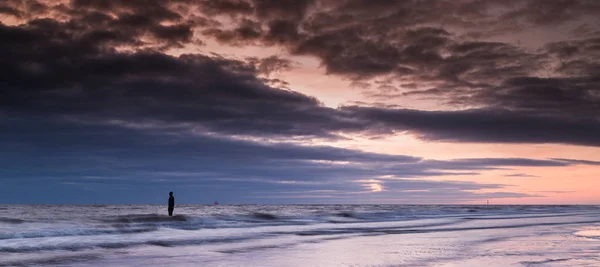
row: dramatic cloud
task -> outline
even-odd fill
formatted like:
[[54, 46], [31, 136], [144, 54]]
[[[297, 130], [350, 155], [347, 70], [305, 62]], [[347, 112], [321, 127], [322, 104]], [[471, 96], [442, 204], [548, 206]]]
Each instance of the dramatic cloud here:
[[[301, 2], [293, 14], [278, 11], [271, 17], [262, 15], [261, 10], [280, 10], [277, 4], [269, 2], [247, 3], [256, 7], [258, 12], [248, 14], [232, 29], [213, 28], [205, 31], [208, 37], [215, 37], [220, 43], [233, 45], [262, 44], [266, 46], [276, 45], [286, 48], [291, 54], [315, 56], [320, 59], [327, 73], [375, 84], [380, 77], [389, 82], [366, 93], [377, 99], [397, 99], [409, 96], [433, 98], [441, 102], [465, 108], [474, 106], [569, 114], [573, 116], [595, 116], [600, 112], [599, 69], [598, 30], [586, 25], [599, 22], [600, 4], [588, 1], [540, 1], [532, 0], [523, 2], [498, 1], [341, 1], [333, 3], [322, 1]], [[540, 36], [541, 44], [522, 39], [521, 33], [530, 27], [550, 36]], [[555, 27], [572, 27], [579, 36], [570, 40], [570, 31], [556, 32]], [[544, 39], [554, 40], [558, 38], [564, 41], [542, 43]]]
[[600, 145], [597, 137], [600, 132], [600, 124], [597, 119], [577, 118], [528, 113], [505, 110], [488, 110], [436, 111], [423, 111], [400, 109], [392, 109], [357, 107], [345, 107], [344, 109], [362, 119], [370, 121], [376, 121], [396, 131], [406, 131], [424, 140], [456, 142], [540, 143], [560, 143], [596, 146]]
[[[534, 196], [510, 191], [506, 184], [427, 180], [433, 177], [462, 176], [475, 177], [489, 171], [511, 171], [498, 177], [531, 177], [520, 168], [558, 168], [578, 165], [597, 166], [595, 159], [552, 159], [516, 157], [497, 158], [482, 155], [464, 159], [442, 160], [367, 152], [322, 145], [326, 142], [407, 134], [424, 142], [468, 143], [561, 144], [600, 147], [600, 29], [600, 4], [593, 1], [416, 0], [412, 1], [320, 0], [287, 1], [265, 0], [100, 0], [28, 1], [8, 0], [0, 3], [0, 132], [2, 180], [18, 186], [41, 182], [54, 188], [54, 200], [60, 200], [61, 185], [85, 186], [92, 185], [109, 190], [112, 186], [135, 187], [146, 182], [155, 189], [169, 183], [220, 188], [213, 193], [247, 192], [254, 197], [316, 197], [335, 196], [352, 200], [350, 194], [378, 194], [379, 199], [403, 197], [469, 200], [484, 197], [512, 198]], [[328, 93], [330, 84], [303, 75], [315, 72], [352, 84], [365, 99], [343, 99], [335, 109], [322, 103], [318, 92]], [[262, 53], [234, 55], [248, 47]]]
[[[425, 140], [458, 142], [562, 143], [598, 146], [597, 136], [600, 132], [600, 125], [595, 118], [564, 116], [517, 111], [502, 110], [426, 111], [349, 106], [333, 109], [324, 107], [314, 98], [295, 92], [267, 86], [257, 75], [292, 68], [292, 62], [275, 56], [263, 59], [251, 58], [246, 62], [215, 56], [193, 55], [171, 56], [155, 51], [117, 52], [100, 39], [107, 37], [112, 41], [136, 43], [125, 35], [120, 37], [87, 30], [79, 31], [75, 21], [61, 22], [49, 19], [31, 21], [22, 26], [0, 26], [0, 37], [7, 41], [0, 48], [0, 56], [6, 60], [0, 63], [0, 77], [5, 81], [1, 104], [5, 112], [18, 112], [77, 118], [105, 122], [120, 122], [124, 126], [134, 126], [143, 123], [159, 126], [178, 125], [188, 130], [257, 136], [263, 135], [332, 138], [339, 132], [350, 132], [372, 134], [392, 133], [405, 131]], [[516, 86], [530, 87], [549, 82], [543, 79], [524, 79], [507, 81]], [[515, 98], [513, 106], [529, 104], [530, 109], [542, 110], [544, 106], [535, 101], [519, 100], [524, 98]], [[595, 104], [584, 105], [574, 99], [569, 107], [590, 112], [595, 110]], [[444, 33], [431, 29], [425, 32], [439, 34]], [[490, 97], [500, 102], [502, 97]], [[477, 49], [482, 46], [474, 46], [466, 49]], [[414, 62], [425, 62], [421, 59]]]
[[[6, 81], [0, 103], [5, 111], [10, 111], [61, 116], [91, 117], [97, 120], [133, 120], [140, 121], [199, 122], [200, 131], [218, 131], [239, 134], [265, 133], [295, 135], [329, 135], [329, 131], [339, 129], [361, 130], [364, 126], [340, 116], [333, 110], [322, 107], [316, 99], [295, 92], [273, 88], [262, 83], [256, 76], [259, 71], [271, 72], [287, 66], [285, 62], [272, 57], [260, 62], [258, 69], [250, 63], [200, 55], [185, 55], [174, 57], [155, 52], [116, 52], [103, 47], [102, 43], [92, 42], [69, 35], [69, 24], [47, 20], [31, 22], [21, 27], [0, 27], [0, 38], [7, 40], [0, 49], [0, 56], [6, 60], [0, 63], [1, 79]], [[318, 126], [326, 124], [330, 127], [320, 130]]]

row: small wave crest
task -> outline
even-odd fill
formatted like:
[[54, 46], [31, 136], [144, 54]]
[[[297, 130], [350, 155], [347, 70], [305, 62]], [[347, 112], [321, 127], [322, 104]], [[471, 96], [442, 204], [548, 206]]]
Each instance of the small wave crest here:
[[341, 213], [337, 213], [336, 216], [346, 218], [358, 218], [355, 213], [349, 212], [339, 212]]
[[11, 246], [0, 246], [0, 253], [32, 253], [46, 251], [57, 251], [57, 250], [74, 252], [97, 249], [120, 249], [146, 245], [147, 246], [173, 247], [178, 246], [207, 244], [211, 243], [231, 243], [245, 240], [258, 238], [258, 236], [249, 236], [245, 237], [239, 236], [232, 236], [228, 237], [205, 237], [172, 239], [168, 238], [162, 238], [146, 240], [127, 240], [123, 239], [117, 240], [91, 239], [92, 240], [78, 239], [74, 239], [69, 242], [57, 242], [41, 244], [36, 242]]
[[26, 221], [21, 219], [15, 218], [0, 217], [0, 223], [15, 224], [20, 224], [26, 222]]
[[16, 260], [0, 261], [0, 267], [7, 266], [23, 266], [46, 265], [61, 265], [87, 261], [100, 258], [102, 257], [98, 254], [94, 254], [88, 253], [87, 254], [71, 255], [63, 255], [47, 257], [28, 259]]
[[277, 220], [278, 218], [278, 217], [272, 214], [266, 213], [253, 213], [252, 216], [254, 218], [264, 220]]
[[23, 238], [31, 238], [54, 237], [83, 236], [90, 236], [112, 234], [128, 234], [148, 232], [155, 231], [159, 228], [155, 227], [121, 227], [115, 225], [113, 230], [112, 228], [104, 229], [98, 229], [82, 228], [60, 229], [43, 229], [34, 231], [24, 232], [0, 232], [0, 240]]
[[154, 223], [165, 222], [175, 222], [179, 221], [181, 222], [188, 221], [188, 217], [184, 215], [180, 215], [170, 216], [155, 214], [134, 214], [130, 215], [125, 215], [117, 216], [113, 218], [105, 219], [104, 222], [128, 223]]

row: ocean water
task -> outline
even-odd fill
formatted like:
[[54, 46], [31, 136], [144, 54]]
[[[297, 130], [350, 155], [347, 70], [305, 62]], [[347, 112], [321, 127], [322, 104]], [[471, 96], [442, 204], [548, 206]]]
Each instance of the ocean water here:
[[0, 266], [280, 266], [600, 266], [600, 206], [503, 206], [429, 205], [178, 205], [172, 218], [167, 216], [166, 206], [150, 205], [0, 205]]

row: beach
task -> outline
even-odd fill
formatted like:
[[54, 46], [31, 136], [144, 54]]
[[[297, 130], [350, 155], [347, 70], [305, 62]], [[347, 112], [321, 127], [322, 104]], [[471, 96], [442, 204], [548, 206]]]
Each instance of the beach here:
[[0, 266], [281, 266], [600, 266], [600, 206], [478, 206], [456, 205], [186, 205], [176, 207], [174, 217], [166, 217], [166, 206], [154, 205], [0, 205]]

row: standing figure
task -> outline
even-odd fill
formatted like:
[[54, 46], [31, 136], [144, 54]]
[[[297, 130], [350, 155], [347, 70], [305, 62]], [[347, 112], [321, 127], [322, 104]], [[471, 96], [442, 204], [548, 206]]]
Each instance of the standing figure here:
[[174, 208], [174, 202], [175, 204], [174, 198], [172, 190], [169, 194], [168, 205], [168, 215], [171, 216], [172, 216]]

